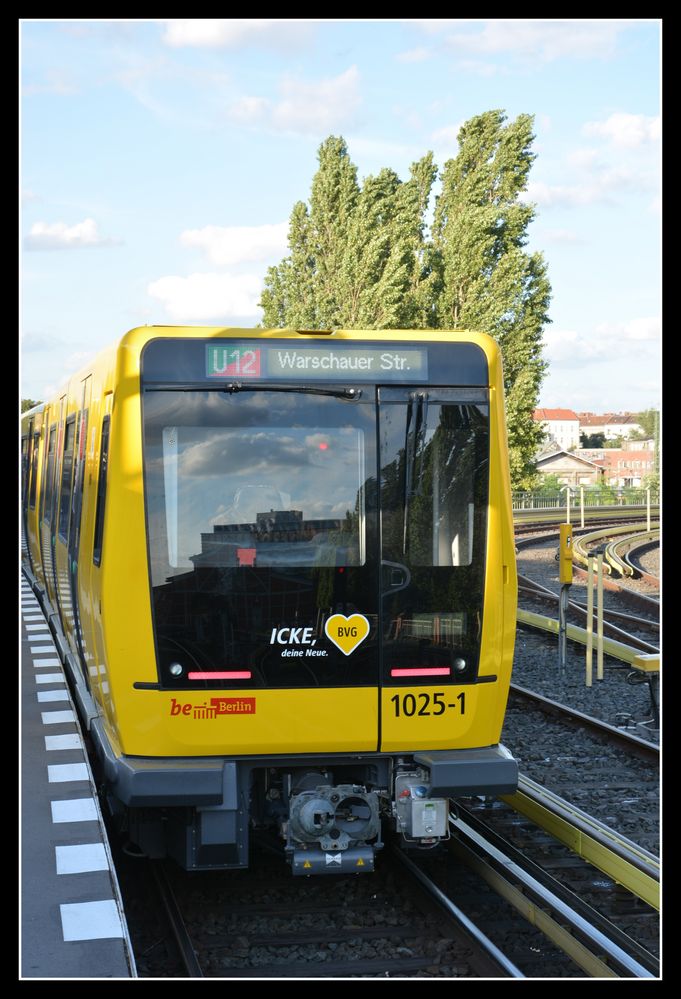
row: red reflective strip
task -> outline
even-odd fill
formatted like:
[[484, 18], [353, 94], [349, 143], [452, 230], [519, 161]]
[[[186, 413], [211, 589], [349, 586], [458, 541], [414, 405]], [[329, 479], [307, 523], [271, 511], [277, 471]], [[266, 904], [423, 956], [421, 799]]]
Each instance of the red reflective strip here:
[[250, 679], [252, 675], [251, 671], [217, 671], [213, 672], [188, 672], [188, 678], [192, 680], [211, 679]]
[[436, 668], [417, 668], [395, 669], [391, 669], [391, 676], [399, 677], [412, 676], [442, 676], [451, 674], [451, 667], [438, 667]]

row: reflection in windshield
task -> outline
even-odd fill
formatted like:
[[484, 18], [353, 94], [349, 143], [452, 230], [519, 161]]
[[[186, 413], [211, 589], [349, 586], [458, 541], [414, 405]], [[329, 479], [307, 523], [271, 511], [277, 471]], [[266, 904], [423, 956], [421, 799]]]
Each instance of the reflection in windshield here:
[[417, 566], [467, 566], [473, 564], [476, 513], [479, 531], [483, 529], [488, 463], [487, 429], [488, 415], [486, 406], [430, 403], [429, 426], [426, 422], [423, 403], [419, 399], [415, 417], [411, 418], [411, 402], [405, 419], [403, 404], [384, 406], [382, 452], [385, 457], [395, 453], [394, 459], [383, 463], [381, 474], [382, 534], [384, 558]]
[[358, 565], [364, 562], [363, 537], [364, 501], [363, 432], [353, 427], [325, 428], [277, 428], [262, 426], [242, 428], [165, 426], [162, 431], [165, 510], [168, 562], [171, 569], [205, 566], [317, 566]]

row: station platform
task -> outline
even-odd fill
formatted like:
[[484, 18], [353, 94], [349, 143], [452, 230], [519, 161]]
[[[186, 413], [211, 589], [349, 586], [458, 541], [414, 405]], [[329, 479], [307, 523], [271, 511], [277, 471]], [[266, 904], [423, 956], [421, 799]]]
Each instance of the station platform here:
[[137, 979], [133, 953], [106, 833], [78, 719], [58, 653], [36, 596], [22, 575], [21, 594], [20, 853], [21, 858], [20, 907], [20, 979]]

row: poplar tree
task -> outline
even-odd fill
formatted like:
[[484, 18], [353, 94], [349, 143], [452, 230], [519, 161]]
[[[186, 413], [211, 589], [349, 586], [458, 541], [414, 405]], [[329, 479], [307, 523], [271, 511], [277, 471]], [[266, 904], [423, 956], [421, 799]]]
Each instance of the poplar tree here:
[[360, 189], [356, 169], [350, 160], [344, 139], [330, 136], [319, 149], [319, 168], [313, 179], [309, 207], [300, 201], [294, 206], [290, 219], [288, 240], [289, 254], [279, 265], [268, 269], [261, 301], [264, 326], [287, 328], [413, 328], [423, 324], [424, 300], [425, 213], [437, 171], [430, 153], [412, 165], [410, 180], [403, 182], [388, 167], [367, 178]]
[[542, 358], [542, 332], [549, 319], [550, 287], [542, 254], [526, 252], [527, 231], [536, 214], [533, 206], [520, 200], [535, 156], [531, 151], [533, 117], [523, 114], [507, 125], [504, 113], [495, 109], [474, 118], [463, 125], [458, 134], [459, 154], [445, 163], [442, 175], [442, 191], [436, 202], [432, 232], [434, 266], [439, 276], [439, 293], [434, 303], [437, 328], [461, 328], [488, 332], [500, 345], [503, 358], [511, 473], [515, 489], [529, 486], [535, 474], [535, 455], [542, 438], [542, 428], [532, 419], [546, 365]]
[[534, 457], [542, 436], [541, 426], [532, 420], [545, 367], [541, 357], [541, 335], [548, 318], [550, 288], [542, 255], [524, 250], [535, 208], [521, 200], [532, 164], [532, 116], [521, 115], [508, 125], [502, 111], [494, 110], [471, 119], [459, 130], [459, 154], [444, 165], [430, 234], [426, 222], [429, 201], [437, 175], [432, 152], [411, 165], [409, 181], [403, 181], [388, 167], [359, 183], [344, 140], [331, 136], [321, 145], [309, 203], [297, 202], [290, 217], [287, 258], [268, 270], [261, 300], [264, 326], [285, 328], [450, 329], [481, 330], [492, 334], [502, 349], [512, 481], [515, 489], [528, 487], [535, 474]]

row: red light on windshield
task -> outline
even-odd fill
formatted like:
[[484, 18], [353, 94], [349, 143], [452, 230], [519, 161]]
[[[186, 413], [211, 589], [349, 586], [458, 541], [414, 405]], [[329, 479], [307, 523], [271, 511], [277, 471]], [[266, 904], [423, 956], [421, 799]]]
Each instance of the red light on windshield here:
[[323, 442], [318, 445], [319, 449], [319, 450], [324, 451], [328, 450], [329, 446], [329, 444], [325, 442]]

